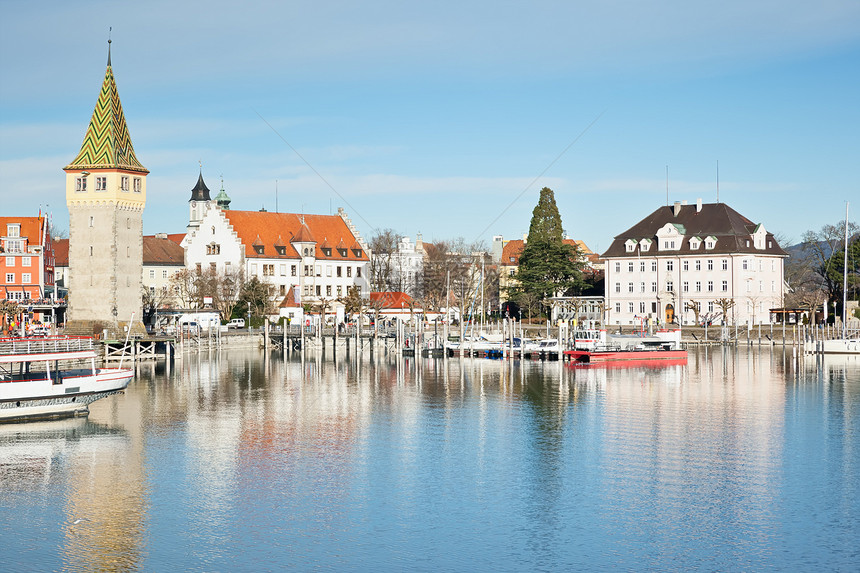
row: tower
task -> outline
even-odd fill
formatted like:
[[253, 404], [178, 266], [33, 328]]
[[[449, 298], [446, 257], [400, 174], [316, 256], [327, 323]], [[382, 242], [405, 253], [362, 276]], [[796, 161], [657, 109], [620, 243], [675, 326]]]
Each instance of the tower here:
[[189, 222], [187, 226], [187, 233], [191, 233], [195, 231], [199, 228], [200, 224], [211, 203], [210, 192], [202, 177], [202, 166], [197, 183], [191, 192], [191, 197], [189, 200]]
[[120, 335], [135, 313], [131, 329], [138, 332], [143, 329], [141, 318], [142, 303], [141, 288], [142, 266], [142, 215], [146, 200], [146, 176], [149, 172], [136, 158], [118, 94], [111, 64], [109, 39], [107, 68], [99, 96], [79, 153], [71, 163], [62, 169], [66, 172], [66, 200], [70, 216], [69, 265], [69, 283], [70, 296], [67, 332], [78, 334], [91, 334], [105, 328], [113, 335]]

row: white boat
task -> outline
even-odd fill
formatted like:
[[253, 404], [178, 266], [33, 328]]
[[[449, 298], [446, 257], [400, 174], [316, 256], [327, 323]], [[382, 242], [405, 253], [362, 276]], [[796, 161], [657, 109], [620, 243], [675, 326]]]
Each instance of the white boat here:
[[118, 368], [96, 368], [96, 355], [93, 338], [61, 337], [42, 338], [0, 338], [0, 423], [40, 419], [59, 418], [87, 414], [89, 404], [99, 399], [120, 392], [127, 387], [134, 375], [134, 370]]

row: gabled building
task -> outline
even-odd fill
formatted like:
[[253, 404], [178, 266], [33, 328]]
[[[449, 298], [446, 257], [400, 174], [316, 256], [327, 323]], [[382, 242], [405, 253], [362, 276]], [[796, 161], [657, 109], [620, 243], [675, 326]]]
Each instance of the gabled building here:
[[[634, 324], [649, 318], [665, 323], [693, 324], [699, 322], [757, 324], [770, 322], [770, 309], [782, 306], [784, 291], [784, 260], [788, 255], [761, 223], [754, 223], [723, 203], [703, 204], [700, 200], [694, 205], [678, 202], [671, 206], [662, 206], [616, 237], [611, 246], [602, 256], [605, 262], [605, 290], [608, 324]], [[721, 302], [727, 302], [728, 312], [723, 316]]]
[[369, 254], [341, 208], [338, 215], [301, 215], [290, 213], [228, 210], [222, 200], [215, 205], [211, 205], [200, 220], [197, 229], [187, 235], [184, 242], [186, 267], [193, 270], [227, 273], [240, 269], [246, 278], [256, 277], [261, 281], [272, 285], [272, 297], [277, 302], [281, 302], [294, 289], [293, 302], [300, 304], [315, 303], [323, 300], [332, 301], [345, 297], [350, 290], [357, 288], [364, 297], [369, 291], [368, 274]]
[[54, 250], [47, 217], [37, 217], [0, 217], [0, 284], [0, 299], [31, 302], [52, 298], [55, 286], [54, 271]]

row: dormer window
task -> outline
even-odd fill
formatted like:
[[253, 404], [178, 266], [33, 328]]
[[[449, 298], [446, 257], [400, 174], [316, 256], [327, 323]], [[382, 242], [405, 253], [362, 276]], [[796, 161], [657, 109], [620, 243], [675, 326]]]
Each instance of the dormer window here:
[[339, 255], [342, 257], [347, 257], [347, 249], [343, 248], [339, 248], [338, 251]]
[[285, 246], [280, 246], [276, 245], [275, 247], [277, 254], [281, 256], [285, 256], [286, 254], [286, 250]]
[[360, 249], [353, 249], [353, 251], [354, 255], [358, 258], [361, 258], [362, 254], [362, 250]]
[[331, 248], [322, 248], [322, 253], [323, 251], [324, 256], [329, 257], [331, 256], [332, 252]]
[[7, 237], [20, 237], [20, 224], [7, 224]]
[[263, 255], [265, 251], [264, 245], [254, 245], [254, 249], [257, 255]]
[[308, 248], [304, 248], [303, 253], [304, 256], [308, 256]]

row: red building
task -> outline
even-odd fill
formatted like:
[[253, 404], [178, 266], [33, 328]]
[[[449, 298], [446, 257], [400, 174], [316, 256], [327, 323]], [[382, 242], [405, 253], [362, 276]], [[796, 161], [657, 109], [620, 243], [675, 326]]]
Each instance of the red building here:
[[31, 319], [44, 321], [45, 315], [50, 316], [51, 305], [49, 300], [53, 298], [55, 290], [54, 272], [55, 260], [49, 225], [46, 216], [36, 217], [0, 217], [0, 300], [16, 301], [23, 306], [32, 307], [35, 314]]

